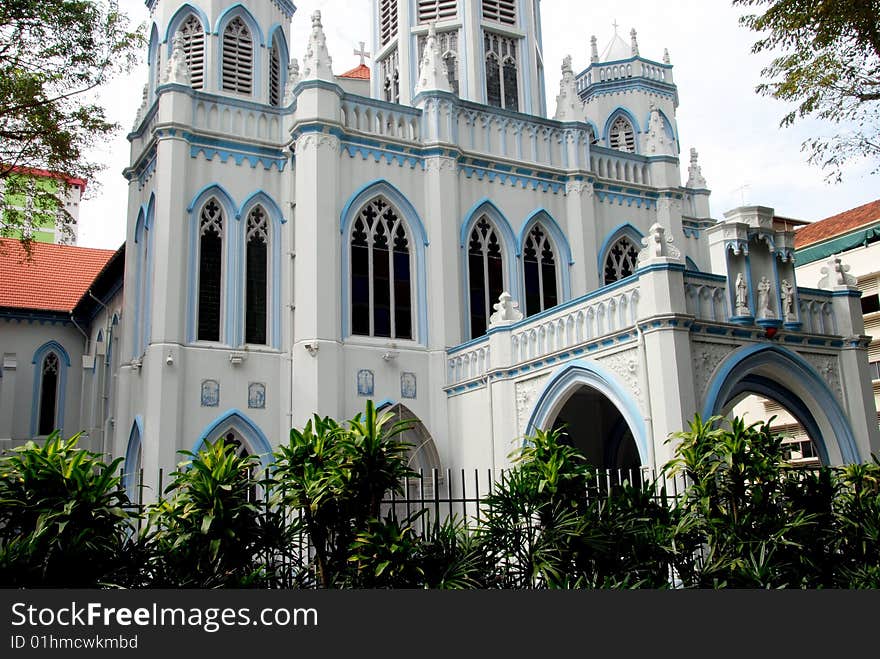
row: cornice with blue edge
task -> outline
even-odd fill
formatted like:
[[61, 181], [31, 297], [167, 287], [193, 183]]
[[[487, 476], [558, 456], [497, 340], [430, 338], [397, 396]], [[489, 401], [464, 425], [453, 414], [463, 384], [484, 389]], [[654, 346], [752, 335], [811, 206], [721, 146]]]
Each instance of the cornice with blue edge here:
[[155, 171], [157, 160], [157, 148], [156, 141], [153, 139], [146, 149], [144, 149], [134, 164], [124, 169], [122, 173], [126, 180], [130, 182], [137, 179], [139, 187], [142, 191], [150, 177]]
[[[527, 362], [511, 368], [491, 370], [485, 374], [464, 382], [444, 387], [447, 397], [455, 396], [476, 389], [485, 387], [488, 382], [507, 380], [541, 369], [559, 365], [572, 360], [610, 348], [629, 344], [635, 341], [637, 337], [632, 328], [616, 333], [603, 336], [573, 348], [567, 348], [545, 357]], [[511, 326], [507, 326], [503, 330], [509, 330]]]
[[61, 312], [55, 313], [43, 311], [29, 311], [25, 309], [5, 308], [0, 308], [0, 317], [8, 322], [15, 323], [33, 325], [31, 324], [49, 325], [74, 326], [68, 314], [65, 314]]
[[258, 165], [262, 165], [265, 170], [270, 171], [274, 165], [278, 172], [283, 172], [287, 162], [287, 158], [283, 150], [256, 146], [247, 143], [206, 137], [185, 132], [181, 132], [181, 137], [190, 144], [190, 158], [197, 158], [200, 154], [204, 156], [206, 160], [211, 161], [218, 156], [223, 164], [227, 163], [231, 158], [238, 167], [247, 162], [251, 169], [256, 169]]
[[596, 97], [623, 93], [629, 91], [642, 91], [669, 98], [677, 108], [679, 104], [679, 98], [676, 86], [644, 78], [626, 78], [609, 81], [595, 82], [578, 92], [579, 98], [584, 102], [588, 102]]
[[656, 209], [658, 199], [661, 195], [656, 192], [605, 184], [597, 182], [594, 185], [594, 195], [601, 203], [616, 204], [620, 206], [626, 205], [631, 208], [635, 204], [637, 208]]
[[158, 99], [155, 97], [152, 103], [135, 129], [127, 135], [128, 142], [131, 142], [142, 137], [146, 127], [158, 112]]

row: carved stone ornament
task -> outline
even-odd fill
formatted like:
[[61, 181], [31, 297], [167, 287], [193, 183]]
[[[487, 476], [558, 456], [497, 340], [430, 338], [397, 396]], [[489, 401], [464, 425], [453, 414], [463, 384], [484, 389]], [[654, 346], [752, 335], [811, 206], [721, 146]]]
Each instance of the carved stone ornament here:
[[693, 346], [693, 363], [694, 373], [693, 378], [694, 390], [697, 395], [698, 407], [704, 402], [707, 387], [712, 376], [719, 365], [733, 352], [736, 347], [726, 344], [694, 341]]
[[698, 151], [694, 148], [690, 148], [690, 163], [688, 171], [689, 176], [686, 187], [692, 189], [706, 189], [708, 185], [706, 180], [702, 174], [698, 159]]
[[288, 68], [288, 78], [285, 86], [284, 99], [285, 106], [293, 102], [294, 96], [294, 89], [301, 79], [300, 69], [298, 61], [296, 58], [292, 58], [289, 63]]
[[517, 420], [517, 425], [520, 435], [525, 435], [527, 425], [539, 392], [543, 389], [545, 383], [550, 375], [543, 375], [531, 379], [520, 381], [515, 384], [515, 396]]
[[490, 327], [510, 324], [519, 321], [523, 319], [523, 315], [519, 310], [519, 305], [506, 290], [499, 297], [499, 301], [492, 307], [496, 310], [490, 317]]
[[826, 265], [821, 268], [821, 272], [823, 276], [820, 280], [818, 286], [821, 289], [829, 290], [838, 287], [855, 287], [857, 283], [856, 278], [848, 274], [850, 270], [850, 265], [842, 263], [842, 261], [838, 256], [826, 261]]
[[746, 283], [743, 272], [738, 272], [735, 284], [735, 316], [750, 316], [751, 312], [748, 300], [748, 286]]
[[332, 59], [329, 54], [321, 20], [321, 12], [317, 9], [312, 15], [312, 28], [306, 53], [303, 59], [303, 80], [323, 80], [331, 82], [335, 81], [332, 69]]
[[164, 83], [175, 83], [187, 86], [191, 85], [191, 72], [188, 64], [186, 60], [186, 55], [183, 44], [184, 40], [182, 32], [178, 31], [174, 35], [172, 43], [172, 51], [171, 56], [165, 70]]
[[843, 397], [841, 383], [839, 375], [839, 366], [837, 356], [812, 353], [802, 353], [799, 355], [812, 366], [818, 374], [826, 383], [834, 394], [839, 402], [843, 405]]
[[555, 116], [555, 120], [560, 121], [583, 121], [582, 103], [577, 93], [575, 77], [573, 72], [571, 63], [572, 59], [570, 55], [566, 55], [563, 61], [562, 68], [562, 78], [560, 84], [560, 91], [557, 97], [557, 107]]
[[643, 249], [639, 252], [638, 261], [640, 265], [657, 258], [681, 259], [681, 252], [673, 245], [673, 237], [666, 235], [666, 229], [657, 222], [650, 227], [648, 235], [642, 238]]
[[794, 286], [786, 280], [783, 279], [780, 284], [782, 296], [783, 318], [785, 322], [797, 322], [797, 314], [794, 308]]
[[650, 112], [648, 129], [648, 133], [645, 144], [645, 148], [649, 155], [671, 155], [673, 150], [671, 140], [667, 137], [665, 126], [659, 110], [652, 102], [650, 108]]
[[637, 348], [619, 352], [599, 360], [601, 364], [612, 371], [619, 376], [621, 380], [625, 383], [635, 398], [640, 404], [643, 403], [642, 391], [640, 384], [640, 372]]
[[758, 292], [757, 303], [757, 316], [761, 319], [772, 319], [777, 317], [773, 309], [770, 292], [772, 287], [768, 277], [762, 277], [757, 287]]
[[431, 90], [448, 92], [452, 91], [448, 77], [448, 71], [437, 41], [435, 23], [430, 23], [427, 37], [419, 67], [419, 77], [415, 89], [415, 94]]

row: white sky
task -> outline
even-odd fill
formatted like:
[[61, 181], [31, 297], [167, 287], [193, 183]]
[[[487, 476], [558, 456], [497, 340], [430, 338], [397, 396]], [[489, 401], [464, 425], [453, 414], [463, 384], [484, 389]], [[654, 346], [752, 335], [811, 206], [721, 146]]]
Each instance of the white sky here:
[[[731, 8], [729, 0], [615, 0], [542, 0], [548, 112], [554, 114], [563, 56], [571, 53], [576, 73], [588, 65], [590, 34], [597, 34], [600, 52], [611, 39], [615, 19], [625, 40], [635, 26], [642, 56], [660, 61], [664, 48], [669, 48], [680, 99], [677, 117], [681, 141], [683, 179], [687, 178], [687, 151], [694, 146], [699, 152], [703, 172], [712, 191], [711, 206], [713, 217], [722, 218], [724, 212], [743, 203], [774, 207], [779, 215], [809, 220], [820, 219], [880, 198], [880, 176], [870, 176], [867, 162], [852, 166], [841, 184], [826, 184], [821, 169], [807, 164], [800, 143], [814, 134], [834, 134], [836, 126], [801, 120], [792, 128], [777, 128], [787, 108], [780, 102], [754, 94], [764, 58], [749, 53], [755, 35], [737, 23], [740, 10]], [[99, 94], [111, 118], [122, 126], [116, 138], [94, 154], [107, 168], [80, 207], [79, 245], [114, 249], [124, 241], [127, 203], [127, 183], [120, 173], [128, 164], [129, 146], [125, 136], [132, 125], [147, 74], [144, 63], [129, 76], [114, 82]], [[370, 0], [295, 0], [298, 10], [293, 19], [291, 53], [301, 59], [306, 47], [312, 11], [320, 9], [336, 74], [356, 66], [360, 59], [352, 53], [360, 40], [370, 44]], [[125, 0], [122, 4], [136, 23], [150, 19], [142, 0]]]

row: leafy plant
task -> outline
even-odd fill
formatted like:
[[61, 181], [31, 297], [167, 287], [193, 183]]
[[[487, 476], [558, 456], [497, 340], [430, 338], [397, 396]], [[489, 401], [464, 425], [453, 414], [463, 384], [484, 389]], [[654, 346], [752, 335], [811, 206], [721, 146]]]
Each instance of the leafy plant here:
[[79, 434], [64, 440], [56, 430], [41, 446], [32, 441], [0, 458], [0, 583], [7, 587], [93, 587], [116, 582], [125, 571], [134, 515], [126, 509], [128, 500], [115, 473], [121, 460], [105, 463], [101, 455], [78, 448]]

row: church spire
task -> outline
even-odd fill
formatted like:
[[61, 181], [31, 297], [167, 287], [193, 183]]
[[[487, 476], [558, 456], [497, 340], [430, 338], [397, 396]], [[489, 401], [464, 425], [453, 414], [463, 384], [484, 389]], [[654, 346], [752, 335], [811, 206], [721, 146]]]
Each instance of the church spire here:
[[307, 50], [303, 60], [303, 80], [323, 80], [332, 82], [335, 80], [332, 70], [332, 60], [327, 49], [326, 40], [321, 21], [321, 12], [317, 9], [312, 15], [312, 29]]
[[435, 23], [430, 23], [422, 57], [419, 68], [419, 77], [414, 91], [415, 95], [427, 91], [437, 91], [452, 92], [448, 76], [448, 71], [439, 49], [437, 42], [436, 27]]

